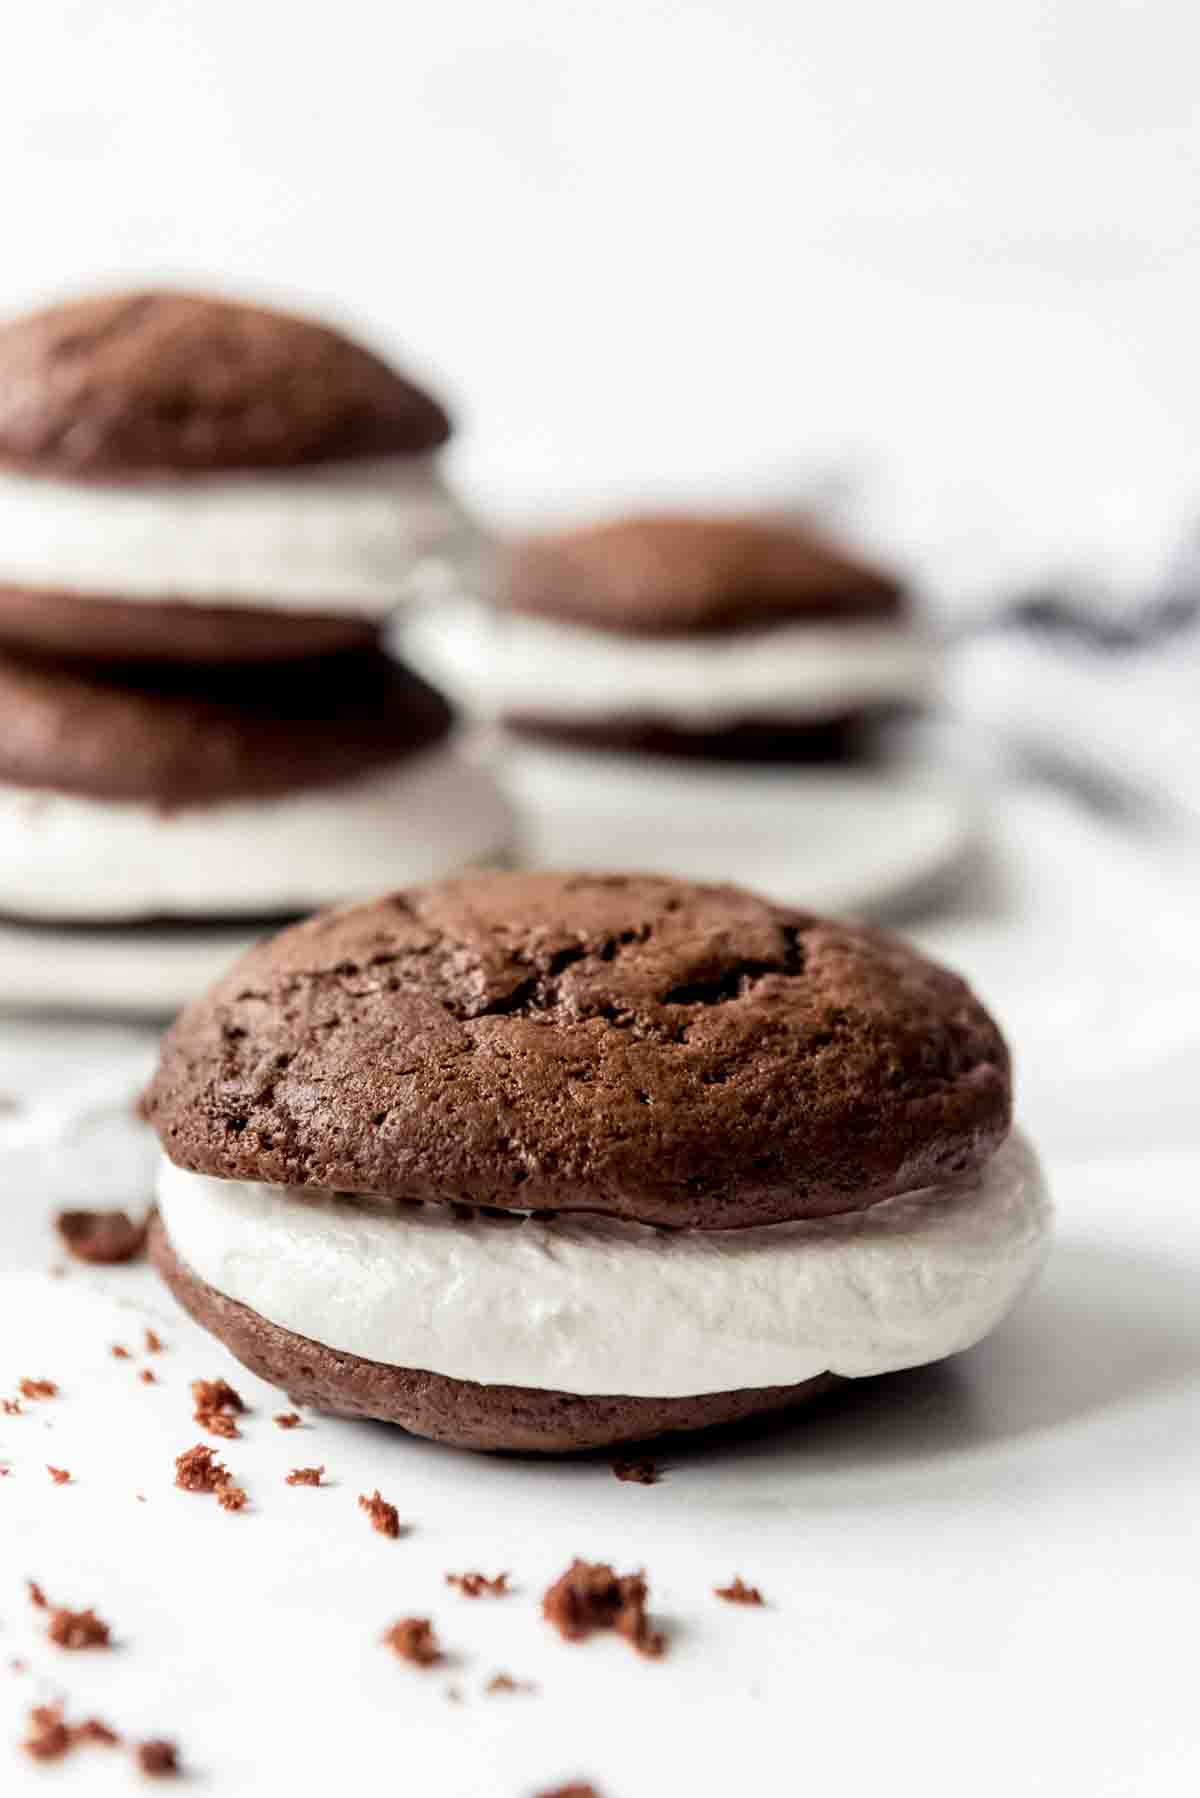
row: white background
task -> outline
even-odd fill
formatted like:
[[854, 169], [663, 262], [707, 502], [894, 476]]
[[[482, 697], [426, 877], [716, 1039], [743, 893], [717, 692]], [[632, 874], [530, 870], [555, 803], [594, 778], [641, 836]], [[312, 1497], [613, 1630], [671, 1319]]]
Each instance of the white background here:
[[1193, 336], [1200, 260], [1196, 83], [1200, 14], [1184, 0], [839, 1], [753, 0], [441, 0], [435, 5], [277, 0], [42, 0], [11, 12], [0, 71], [1, 310], [96, 283], [178, 279], [304, 303], [345, 316], [452, 394], [464, 423], [455, 465], [473, 495], [511, 516], [653, 492], [791, 497], [837, 486], [853, 522], [884, 537], [950, 598], [1083, 557], [1120, 583], [1154, 563], [1196, 489], [1200, 372]]

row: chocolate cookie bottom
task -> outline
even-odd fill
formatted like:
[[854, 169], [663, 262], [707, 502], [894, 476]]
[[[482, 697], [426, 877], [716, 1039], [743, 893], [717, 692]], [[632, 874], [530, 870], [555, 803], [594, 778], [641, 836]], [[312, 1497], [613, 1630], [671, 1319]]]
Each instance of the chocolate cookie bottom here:
[[477, 1450], [554, 1454], [606, 1447], [671, 1434], [696, 1432], [788, 1410], [825, 1393], [837, 1380], [827, 1373], [797, 1384], [676, 1398], [577, 1395], [523, 1387], [482, 1384], [374, 1362], [332, 1349], [276, 1325], [204, 1283], [177, 1258], [159, 1218], [151, 1226], [150, 1249], [154, 1264], [180, 1304], [254, 1373], [283, 1389], [293, 1401], [337, 1415], [384, 1420], [422, 1437]]
[[709, 730], [683, 730], [666, 721], [645, 717], [564, 720], [543, 715], [522, 713], [506, 716], [505, 726], [517, 736], [576, 748], [688, 759], [758, 764], [862, 764], [879, 755], [882, 730], [903, 716], [903, 707], [867, 709], [809, 723], [764, 719], [735, 720]]
[[373, 648], [379, 636], [374, 624], [352, 615], [290, 613], [282, 608], [258, 610], [219, 604], [158, 603], [0, 585], [0, 640], [6, 648], [73, 661], [125, 665], [147, 662], [157, 664], [259, 664]]

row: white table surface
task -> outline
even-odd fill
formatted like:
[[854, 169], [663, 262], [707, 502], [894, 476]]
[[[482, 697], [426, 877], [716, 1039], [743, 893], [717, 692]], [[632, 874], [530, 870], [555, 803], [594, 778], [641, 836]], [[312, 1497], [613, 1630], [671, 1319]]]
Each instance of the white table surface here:
[[[26, 1375], [58, 1380], [62, 1396], [0, 1423], [0, 1679], [0, 1792], [126, 1791], [139, 1782], [124, 1756], [88, 1748], [57, 1768], [37, 1768], [15, 1749], [28, 1705], [55, 1694], [133, 1734], [176, 1737], [197, 1788], [221, 1797], [366, 1789], [443, 1798], [524, 1798], [584, 1777], [606, 1798], [755, 1792], [1057, 1798], [1185, 1798], [1200, 1784], [1193, 1617], [1200, 1562], [1200, 1237], [1197, 1186], [1200, 948], [1193, 925], [1197, 865], [1189, 850], [1088, 825], [1059, 799], [1012, 795], [995, 821], [993, 853], [953, 908], [913, 933], [971, 974], [1018, 1044], [1022, 1117], [1044, 1150], [1059, 1207], [1059, 1239], [1041, 1287], [993, 1340], [955, 1364], [873, 1383], [781, 1431], [664, 1457], [665, 1478], [652, 1488], [617, 1482], [604, 1459], [558, 1464], [464, 1456], [380, 1428], [320, 1420], [287, 1434], [270, 1421], [283, 1402], [180, 1316], [145, 1267], [47, 1273], [59, 1258], [49, 1219], [65, 1201], [141, 1203], [150, 1153], [128, 1120], [127, 1100], [153, 1055], [149, 1032], [56, 1022], [0, 1024], [0, 1090], [16, 1103], [0, 1121], [0, 1388]], [[647, 1569], [670, 1653], [650, 1664], [613, 1639], [568, 1647], [539, 1618], [540, 1592], [574, 1554]], [[173, 1456], [197, 1440], [187, 1382], [227, 1375], [252, 1405], [242, 1440], [220, 1446], [252, 1502], [239, 1517], [173, 1488]], [[47, 1644], [21, 1584], [28, 1575], [73, 1608], [94, 1604], [118, 1638], [113, 1652], [69, 1655]], [[430, 1614], [453, 1659], [429, 1673], [400, 1664], [378, 1642], [385, 1625], [404, 1614]], [[446, 1570], [511, 1570], [514, 1596], [469, 1603], [442, 1583]], [[355, 1499], [378, 1485], [414, 1529], [394, 1544], [370, 1532]], [[148, 1322], [166, 1339], [155, 1388], [107, 1351], [114, 1340], [135, 1349]], [[710, 1590], [740, 1573], [770, 1600], [762, 1612], [718, 1603]], [[538, 1682], [537, 1695], [484, 1697], [481, 1686], [498, 1668]], [[324, 1462], [328, 1490], [287, 1488], [289, 1467]], [[46, 1462], [70, 1468], [71, 1485], [52, 1486]]]

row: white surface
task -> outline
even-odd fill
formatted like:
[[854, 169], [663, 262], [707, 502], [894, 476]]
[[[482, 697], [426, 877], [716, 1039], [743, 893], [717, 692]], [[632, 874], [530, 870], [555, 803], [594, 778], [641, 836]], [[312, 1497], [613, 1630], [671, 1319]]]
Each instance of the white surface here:
[[839, 627], [808, 623], [711, 636], [653, 639], [524, 616], [469, 602], [446, 603], [424, 607], [400, 626], [404, 656], [466, 711], [489, 719], [520, 712], [557, 719], [615, 719], [647, 716], [689, 729], [709, 729], [745, 719], [808, 721], [827, 719], [869, 707], [917, 701], [931, 690], [935, 663], [932, 646], [910, 627], [866, 624]]
[[448, 562], [473, 541], [466, 517], [450, 495], [432, 456], [355, 461], [275, 473], [246, 472], [122, 484], [72, 483], [0, 472], [0, 583], [113, 597], [125, 601], [219, 604], [290, 612], [347, 613], [379, 619], [416, 590], [424, 564]]
[[147, 805], [0, 785], [0, 912], [36, 920], [47, 916], [78, 921], [132, 918], [275, 917], [453, 873], [510, 847], [515, 823], [505, 797], [489, 773], [451, 743], [345, 783], [258, 799], [166, 811]]
[[[1016, 1040], [1022, 1112], [1044, 1152], [1058, 1211], [1055, 1247], [1039, 1287], [989, 1341], [950, 1364], [857, 1387], [846, 1400], [758, 1437], [665, 1456], [666, 1478], [651, 1489], [617, 1483], [603, 1459], [564, 1465], [468, 1457], [373, 1427], [323, 1421], [286, 1436], [268, 1420], [284, 1403], [182, 1318], [145, 1269], [45, 1271], [58, 1256], [48, 1214], [68, 1202], [136, 1203], [150, 1194], [153, 1147], [131, 1130], [126, 1109], [150, 1062], [150, 1034], [110, 1027], [7, 1023], [0, 1027], [0, 1089], [19, 1104], [0, 1117], [0, 1360], [6, 1393], [21, 1375], [58, 1378], [64, 1395], [0, 1426], [0, 1654], [0, 1765], [7, 1794], [129, 1792], [129, 1766], [96, 1750], [49, 1774], [11, 1751], [30, 1702], [57, 1693], [133, 1732], [173, 1734], [213, 1798], [260, 1798], [265, 1785], [308, 1796], [369, 1783], [402, 1752], [405, 1780], [435, 1798], [528, 1798], [570, 1778], [589, 1777], [606, 1798], [683, 1789], [710, 1798], [778, 1783], [802, 1752], [803, 1784], [840, 1792], [919, 1790], [923, 1798], [961, 1798], [965, 1768], [975, 1798], [1190, 1798], [1200, 1777], [1188, 1593], [1200, 1575], [1195, 1496], [1200, 1479], [1200, 1229], [1196, 1209], [1195, 1069], [1200, 1048], [1200, 951], [1193, 926], [1195, 864], [1168, 842], [1130, 840], [1091, 825], [1057, 800], [1007, 795], [991, 867], [921, 937], [974, 975]], [[642, 1663], [615, 1641], [567, 1647], [539, 1619], [539, 1594], [575, 1553], [647, 1568], [672, 1647], [662, 1664]], [[250, 1491], [253, 1510], [238, 1518], [172, 1488], [173, 1457], [198, 1439], [187, 1382], [224, 1373], [255, 1407], [240, 1441], [217, 1446]], [[63, 1656], [43, 1641], [20, 1582], [30, 1575], [69, 1604], [95, 1604], [121, 1638], [111, 1656]], [[429, 1676], [398, 1664], [377, 1642], [383, 1627], [402, 1614], [431, 1615], [455, 1661]], [[445, 1571], [511, 1569], [514, 1597], [470, 1604], [442, 1584]], [[168, 1341], [155, 1389], [107, 1353], [112, 1340], [136, 1349], [147, 1321]], [[355, 1502], [378, 1485], [415, 1529], [394, 1545], [371, 1533]], [[743, 1612], [710, 1596], [734, 1572], [762, 1586], [771, 1608]], [[484, 1699], [479, 1688], [499, 1668], [539, 1682], [538, 1695]], [[286, 1469], [322, 1462], [327, 1491], [286, 1488]], [[74, 1484], [52, 1488], [44, 1462], [70, 1467]], [[29, 1660], [29, 1675], [9, 1674], [10, 1654]]]
[[471, 1381], [586, 1394], [675, 1397], [799, 1383], [828, 1371], [856, 1379], [924, 1365], [970, 1348], [996, 1327], [1039, 1271], [1049, 1245], [1050, 1203], [1030, 1145], [1016, 1137], [1005, 1144], [980, 1175], [883, 1202], [848, 1216], [756, 1229], [663, 1232], [596, 1216], [464, 1221], [437, 1207], [396, 1207], [385, 1200], [206, 1177], [163, 1162], [156, 1185], [161, 1216], [177, 1255], [205, 1283], [286, 1329], [362, 1358]]
[[546, 866], [673, 873], [706, 880], [729, 880], [817, 910], [856, 912], [887, 908], [944, 878], [968, 848], [975, 826], [976, 800], [955, 778], [897, 763], [882, 769], [862, 771], [824, 767], [754, 769], [614, 753], [602, 754], [514, 741], [497, 768], [524, 815], [522, 836], [528, 861]]

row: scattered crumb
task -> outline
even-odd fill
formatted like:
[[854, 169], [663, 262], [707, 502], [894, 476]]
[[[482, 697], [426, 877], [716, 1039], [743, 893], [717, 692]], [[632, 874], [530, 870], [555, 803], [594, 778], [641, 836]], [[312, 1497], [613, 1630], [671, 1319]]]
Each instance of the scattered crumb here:
[[139, 1373], [139, 1380], [143, 1383], [148, 1385], [157, 1383], [157, 1376], [153, 1370], [149, 1368], [142, 1368]]
[[653, 1461], [644, 1460], [617, 1460], [612, 1465], [613, 1474], [621, 1481], [646, 1485], [652, 1485], [659, 1482], [662, 1477], [661, 1471]]
[[0, 1477], [6, 1477], [10, 1475], [12, 1470], [10, 1465], [6, 1463], [0, 1463]]
[[401, 1659], [418, 1666], [427, 1667], [438, 1663], [444, 1658], [430, 1620], [426, 1618], [409, 1617], [396, 1622], [386, 1631], [383, 1640]]
[[405, 1532], [400, 1523], [396, 1507], [382, 1498], [378, 1488], [369, 1499], [366, 1495], [359, 1495], [358, 1502], [359, 1507], [368, 1514], [373, 1528], [379, 1533], [391, 1539], [397, 1539]]
[[46, 1761], [60, 1759], [77, 1746], [86, 1743], [108, 1746], [119, 1744], [120, 1736], [98, 1718], [90, 1718], [77, 1725], [66, 1724], [61, 1703], [33, 1707], [29, 1714], [29, 1733], [22, 1745], [31, 1758]]
[[597, 1789], [588, 1783], [576, 1782], [538, 1794], [536, 1798], [601, 1798]]
[[738, 1575], [729, 1586], [714, 1588], [715, 1595], [727, 1602], [750, 1606], [762, 1606], [765, 1602], [759, 1589], [746, 1584]]
[[293, 1486], [320, 1486], [325, 1469], [323, 1465], [315, 1467], [303, 1467], [292, 1469], [286, 1477], [286, 1484]]
[[449, 1573], [445, 1575], [446, 1583], [459, 1589], [463, 1596], [474, 1599], [483, 1596], [501, 1597], [511, 1595], [508, 1573], [503, 1572], [491, 1579], [479, 1572], [467, 1572], [462, 1574]]
[[245, 1412], [246, 1407], [239, 1394], [222, 1378], [211, 1381], [196, 1380], [191, 1383], [191, 1392], [195, 1404], [194, 1421], [214, 1434], [226, 1439], [236, 1439], [240, 1434], [234, 1416]]
[[35, 1759], [47, 1761], [63, 1757], [73, 1745], [72, 1732], [63, 1720], [62, 1705], [56, 1704], [34, 1707], [29, 1714], [29, 1733], [22, 1744], [26, 1752]]
[[47, 1632], [48, 1640], [64, 1649], [77, 1650], [110, 1646], [110, 1627], [90, 1608], [76, 1613], [63, 1607], [52, 1610]]
[[44, 1592], [39, 1583], [29, 1579], [26, 1583], [31, 1603], [36, 1608], [43, 1609], [48, 1608], [48, 1601]]
[[78, 1259], [90, 1263], [107, 1265], [128, 1262], [140, 1256], [144, 1252], [149, 1217], [136, 1222], [123, 1210], [92, 1211], [88, 1210], [69, 1210], [57, 1214], [56, 1226], [69, 1252]]
[[538, 1688], [534, 1682], [519, 1680], [505, 1672], [499, 1672], [490, 1679], [484, 1688], [485, 1694], [492, 1695], [534, 1693]]
[[8, 1664], [11, 1671], [16, 1674], [22, 1674], [27, 1671], [27, 1663], [18, 1657], [14, 1657], [9, 1660]]
[[57, 1397], [59, 1390], [57, 1383], [43, 1379], [32, 1379], [27, 1377], [21, 1379], [19, 1383], [19, 1390], [22, 1397], [32, 1401]]
[[142, 1774], [152, 1778], [176, 1776], [179, 1772], [178, 1753], [175, 1743], [164, 1739], [152, 1739], [137, 1744], [134, 1757]]
[[445, 1696], [448, 1701], [460, 1705], [463, 1701], [463, 1694], [461, 1688], [456, 1685], [450, 1685], [445, 1688]]
[[48, 1270], [49, 1277], [59, 1279], [65, 1277], [67, 1271], [65, 1265], [61, 1263], [53, 1263]]
[[4, 1399], [0, 1401], [0, 1412], [8, 1416], [18, 1415], [22, 1414], [22, 1407], [19, 1400]]
[[70, 1482], [72, 1477], [69, 1470], [47, 1464], [47, 1470], [56, 1485], [64, 1485]]
[[137, 1502], [143, 1503], [147, 1502], [145, 1495], [139, 1493], [135, 1495]]
[[144, 1346], [147, 1353], [159, 1353], [163, 1351], [164, 1345], [162, 1341], [153, 1329], [147, 1328], [144, 1335]]
[[281, 1429], [289, 1430], [298, 1427], [301, 1423], [300, 1415], [294, 1411], [275, 1415], [274, 1421]]
[[241, 1510], [247, 1502], [246, 1492], [234, 1483], [227, 1469], [214, 1459], [215, 1451], [206, 1444], [198, 1444], [176, 1457], [176, 1486], [186, 1491], [215, 1494], [222, 1508], [232, 1512]]
[[131, 1358], [129, 1349], [118, 1343], [111, 1345], [110, 1352], [113, 1357], [119, 1359], [127, 1359]]
[[643, 1572], [619, 1577], [608, 1564], [589, 1563], [577, 1558], [560, 1578], [544, 1593], [543, 1615], [567, 1641], [580, 1641], [596, 1630], [613, 1630], [625, 1638], [638, 1652], [650, 1658], [659, 1658], [665, 1651], [665, 1636], [651, 1628], [646, 1612], [647, 1583]]

